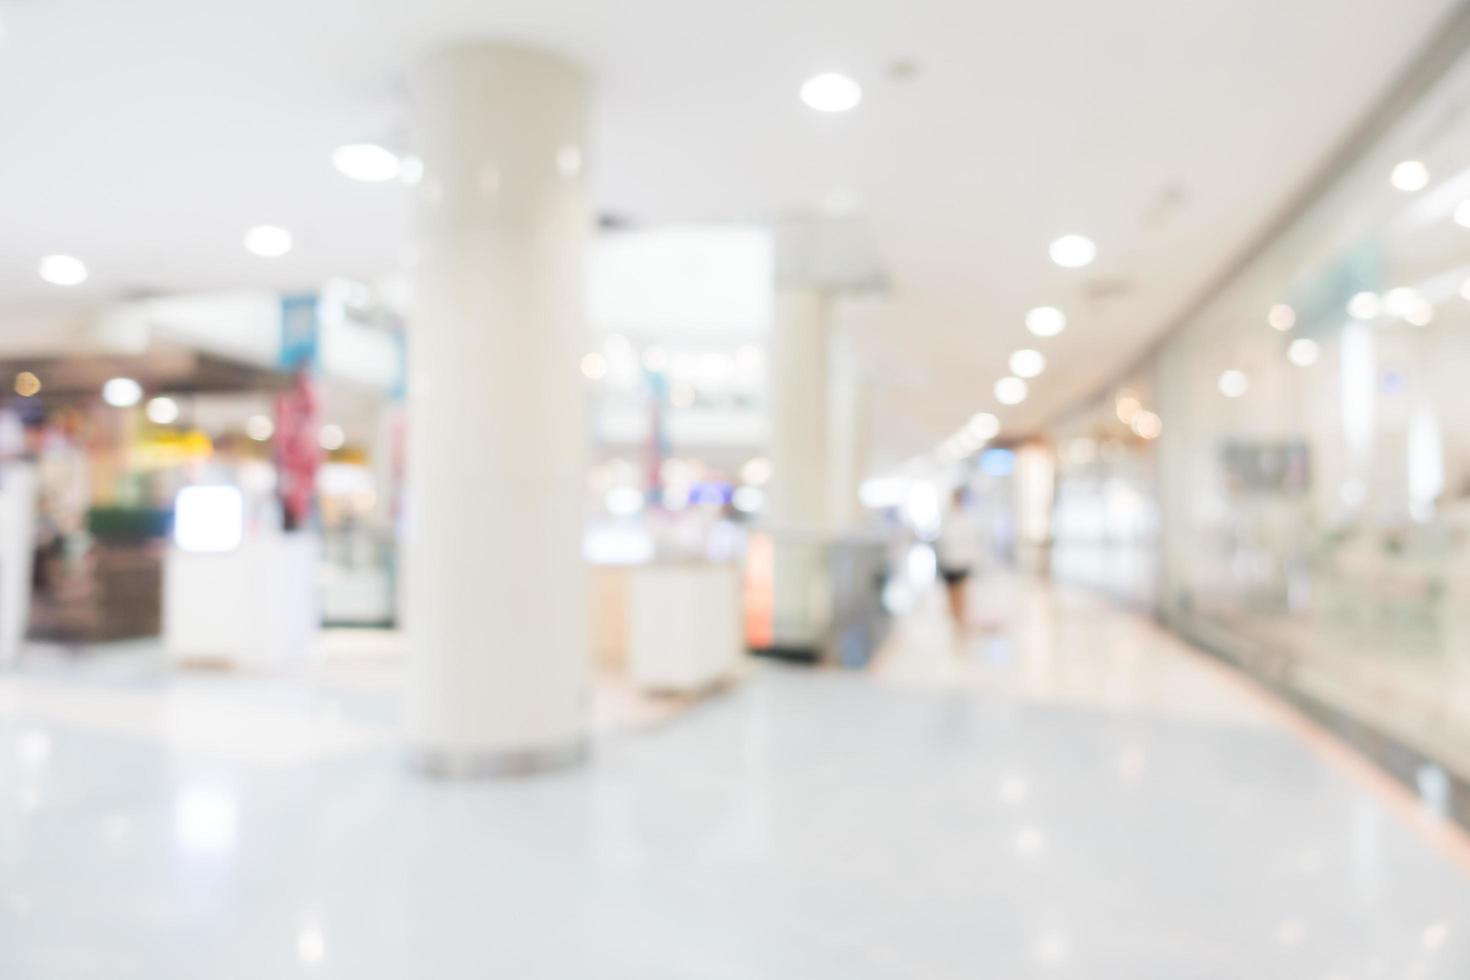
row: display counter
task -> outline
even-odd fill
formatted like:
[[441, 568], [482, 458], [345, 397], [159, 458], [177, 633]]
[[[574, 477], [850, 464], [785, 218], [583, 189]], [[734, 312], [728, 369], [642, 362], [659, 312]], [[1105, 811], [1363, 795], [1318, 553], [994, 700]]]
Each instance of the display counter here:
[[314, 534], [268, 534], [244, 540], [230, 551], [190, 551], [175, 545], [168, 550], [164, 563], [163, 640], [169, 655], [180, 665], [211, 666], [258, 670], [284, 670], [304, 663], [321, 621], [317, 574], [320, 546]]
[[697, 693], [717, 686], [737, 672], [742, 652], [740, 572], [735, 564], [689, 560], [659, 562], [630, 568], [627, 593], [628, 667], [633, 684], [642, 690], [675, 693]]

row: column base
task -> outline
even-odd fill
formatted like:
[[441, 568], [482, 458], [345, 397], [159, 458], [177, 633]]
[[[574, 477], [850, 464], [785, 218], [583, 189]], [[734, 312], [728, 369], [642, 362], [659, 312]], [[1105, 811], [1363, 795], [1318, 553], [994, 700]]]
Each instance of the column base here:
[[548, 746], [499, 750], [460, 750], [440, 748], [416, 748], [409, 751], [410, 768], [433, 778], [456, 779], [501, 778], [523, 776], [569, 767], [585, 761], [589, 754], [589, 743], [585, 737], [568, 743]]

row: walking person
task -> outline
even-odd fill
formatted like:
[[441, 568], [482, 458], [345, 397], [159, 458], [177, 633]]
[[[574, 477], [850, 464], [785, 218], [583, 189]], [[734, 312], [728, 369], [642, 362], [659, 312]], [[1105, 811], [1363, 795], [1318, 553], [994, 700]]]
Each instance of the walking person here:
[[968, 627], [967, 607], [967, 584], [980, 558], [980, 526], [967, 506], [967, 490], [962, 486], [954, 489], [949, 506], [942, 519], [936, 546], [938, 570], [945, 584], [950, 612], [957, 628], [963, 630]]

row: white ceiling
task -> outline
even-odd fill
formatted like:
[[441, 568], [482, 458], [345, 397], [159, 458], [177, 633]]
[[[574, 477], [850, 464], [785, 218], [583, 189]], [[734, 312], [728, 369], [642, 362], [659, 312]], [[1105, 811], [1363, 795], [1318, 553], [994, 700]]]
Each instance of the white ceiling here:
[[[854, 201], [893, 286], [879, 314], [865, 313], [883, 417], [879, 449], [888, 458], [928, 448], [976, 411], [995, 408], [989, 392], [1012, 349], [1028, 344], [1022, 314], [1042, 302], [1065, 307], [1073, 322], [1062, 337], [1036, 342], [1052, 363], [1024, 406], [1001, 413], [1011, 431], [1021, 431], [1116, 372], [1193, 299], [1308, 178], [1454, 5], [1448, 0], [1036, 0], [1024, 4], [960, 0], [287, 0], [0, 0], [0, 319], [11, 329], [44, 329], [44, 313], [133, 291], [259, 286], [310, 287], [335, 274], [371, 279], [398, 269], [409, 238], [409, 190], [395, 185], [353, 185], [331, 169], [330, 151], [342, 142], [406, 138], [406, 70], [425, 49], [453, 39], [500, 37], [545, 44], [585, 61], [598, 81], [594, 175], [598, 208], [640, 221], [763, 220], [815, 209], [835, 194]], [[795, 98], [803, 77], [835, 68], [865, 84], [865, 103], [845, 117], [817, 116]], [[247, 255], [239, 243], [245, 227], [269, 221], [294, 230], [297, 250], [273, 263]], [[94, 273], [86, 287], [63, 292], [36, 279], [37, 259], [54, 251], [82, 256]], [[1056, 269], [1045, 257], [1049, 239], [1074, 230], [1097, 240], [1101, 258], [1084, 272]], [[898, 59], [918, 67], [907, 81], [889, 76]], [[1088, 298], [1100, 283], [1113, 299]]]

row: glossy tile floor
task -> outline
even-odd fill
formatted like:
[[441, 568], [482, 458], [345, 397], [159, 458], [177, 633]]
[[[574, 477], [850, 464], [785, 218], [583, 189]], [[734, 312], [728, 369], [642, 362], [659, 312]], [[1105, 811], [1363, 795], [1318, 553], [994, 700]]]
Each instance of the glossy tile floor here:
[[142, 649], [65, 667], [46, 660], [0, 680], [0, 978], [102, 978], [778, 978], [782, 980], [1065, 977], [1140, 980], [1353, 980], [1470, 977], [1470, 848], [1350, 754], [1145, 622], [1087, 599], [1006, 580], [979, 589], [990, 628], [957, 638], [931, 595], [900, 624], [887, 651], [865, 675], [762, 666], [739, 688], [657, 726], [608, 728], [586, 768], [517, 782], [454, 784], [421, 781], [403, 770], [395, 744], [396, 690], [380, 664], [338, 667], [292, 681], [163, 673]]

